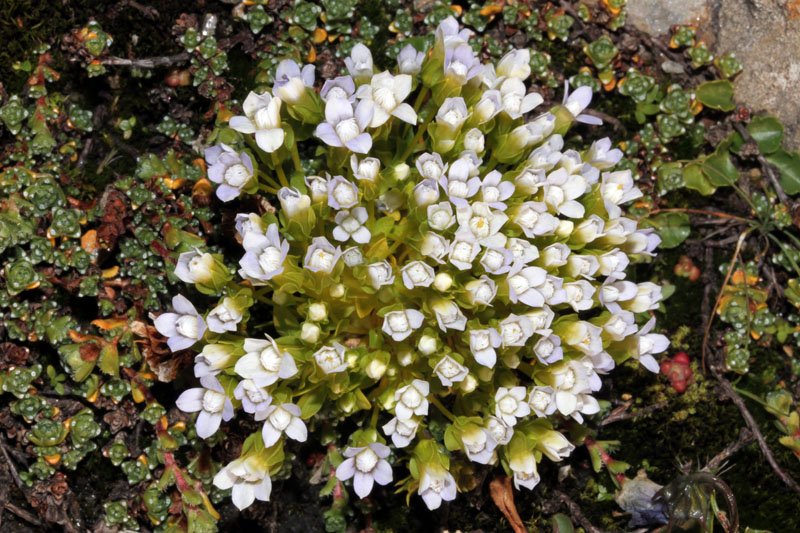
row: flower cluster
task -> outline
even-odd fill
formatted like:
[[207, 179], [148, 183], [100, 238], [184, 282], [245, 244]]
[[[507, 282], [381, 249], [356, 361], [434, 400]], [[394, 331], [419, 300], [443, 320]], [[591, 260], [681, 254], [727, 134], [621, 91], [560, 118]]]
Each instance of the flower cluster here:
[[243, 250], [235, 283], [221, 258], [198, 250], [182, 254], [175, 273], [205, 294], [220, 295], [219, 302], [203, 316], [183, 295], [174, 297], [175, 312], [161, 315], [155, 324], [174, 350], [198, 346], [195, 373], [203, 386], [183, 392], [177, 406], [197, 415], [197, 435], [207, 439], [240, 410], [263, 422], [263, 431], [248, 438], [241, 457], [218, 473], [215, 484], [232, 489], [238, 507], [269, 497], [269, 475], [280, 467], [286, 440], [305, 441], [317, 419], [353, 417], [360, 423], [341, 455], [333, 458], [339, 480], [350, 480], [359, 497], [401, 478], [395, 470], [406, 467], [411, 475], [398, 485], [421, 496], [430, 509], [455, 498], [458, 489], [450, 463], [500, 464], [519, 487], [533, 488], [539, 481], [538, 462], [566, 458], [575, 446], [556, 428], [570, 417], [578, 422], [600, 410], [595, 394], [602, 386], [601, 376], [631, 357], [657, 373], [656, 355], [667, 348], [667, 338], [653, 332], [652, 312], [662, 299], [659, 285], [627, 279], [627, 265], [650, 257], [660, 238], [624, 215], [621, 205], [642, 196], [630, 171], [612, 171], [623, 154], [605, 138], [582, 150], [567, 147], [563, 136], [575, 122], [597, 123], [595, 116], [584, 114], [593, 94], [584, 86], [565, 96], [563, 103], [527, 119], [544, 99], [525, 85], [531, 73], [529, 50], [512, 50], [496, 66], [481, 63], [468, 42], [471, 34], [450, 17], [437, 28], [433, 49], [421, 52], [409, 45], [400, 52], [396, 72], [377, 72], [369, 48], [357, 44], [345, 62], [349, 74], [315, 83], [313, 68], [286, 61], [280, 64], [272, 94], [251, 94], [244, 102], [244, 115], [229, 120], [248, 150], [222, 145], [207, 149], [208, 172], [222, 201], [259, 191], [278, 201], [281, 209], [237, 215], [236, 228]]

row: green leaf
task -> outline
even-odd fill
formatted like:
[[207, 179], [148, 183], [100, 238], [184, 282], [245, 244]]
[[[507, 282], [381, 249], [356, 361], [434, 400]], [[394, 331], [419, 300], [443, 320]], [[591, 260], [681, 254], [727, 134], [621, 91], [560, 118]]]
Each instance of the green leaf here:
[[687, 165], [683, 169], [683, 176], [686, 187], [690, 189], [695, 190], [706, 196], [713, 194], [717, 188], [710, 183], [708, 179], [703, 172], [701, 165], [698, 163], [692, 163]]
[[673, 248], [681, 244], [689, 235], [691, 230], [689, 216], [685, 213], [670, 212], [657, 215], [645, 220], [643, 225], [652, 227], [656, 229], [662, 239], [660, 247], [663, 249]]
[[553, 533], [574, 533], [574, 527], [572, 523], [568, 517], [561, 513], [553, 515], [550, 519], [552, 530]]
[[750, 134], [758, 145], [760, 151], [764, 154], [770, 154], [780, 149], [784, 131], [783, 125], [775, 118], [771, 116], [759, 116], [753, 118], [747, 128]]
[[732, 185], [737, 181], [739, 174], [728, 152], [726, 151], [718, 151], [704, 159], [702, 165], [702, 169], [704, 174], [710, 183], [717, 187], [721, 186]]
[[119, 366], [119, 357], [116, 344], [109, 342], [102, 347], [99, 354], [98, 365], [101, 371], [112, 376], [118, 376]]
[[696, 97], [701, 103], [707, 107], [723, 111], [730, 111], [734, 109], [733, 97], [734, 91], [733, 84], [727, 80], [716, 80], [703, 83], [696, 88]]
[[320, 387], [303, 395], [298, 402], [298, 406], [301, 410], [301, 419], [308, 419], [315, 415], [321, 408], [326, 398], [327, 392], [326, 388]]
[[765, 156], [766, 160], [780, 170], [780, 184], [786, 193], [792, 195], [800, 193], [800, 155], [796, 152], [789, 153], [781, 149], [773, 153]]

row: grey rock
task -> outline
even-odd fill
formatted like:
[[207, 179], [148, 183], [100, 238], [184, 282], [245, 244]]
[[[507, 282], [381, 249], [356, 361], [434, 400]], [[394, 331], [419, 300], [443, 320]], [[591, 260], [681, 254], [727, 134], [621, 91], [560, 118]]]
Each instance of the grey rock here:
[[[765, 112], [775, 115], [785, 124], [787, 143], [790, 148], [800, 148], [800, 104], [796, 94], [800, 81], [800, 4], [795, 0], [631, 0], [628, 4], [628, 22], [653, 36], [666, 35], [673, 24], [697, 24], [699, 34], [710, 44], [715, 55], [732, 51], [743, 65], [744, 70], [735, 80], [735, 98], [738, 103], [750, 107], [757, 112]], [[664, 72], [671, 72], [669, 64], [662, 64]]]
[[672, 25], [699, 24], [709, 19], [709, 0], [631, 0], [627, 4], [628, 21], [641, 30], [654, 35], [667, 34]]

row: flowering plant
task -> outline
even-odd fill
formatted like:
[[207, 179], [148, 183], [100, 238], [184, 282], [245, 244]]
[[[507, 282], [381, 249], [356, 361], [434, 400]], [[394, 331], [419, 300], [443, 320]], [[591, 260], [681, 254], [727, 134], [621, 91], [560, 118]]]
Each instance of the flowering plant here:
[[575, 447], [557, 428], [569, 417], [579, 422], [600, 409], [593, 394], [601, 388], [601, 376], [631, 357], [653, 372], [659, 371], [654, 355], [667, 349], [667, 337], [654, 333], [651, 312], [661, 301], [660, 286], [626, 280], [627, 265], [650, 257], [660, 238], [624, 215], [620, 205], [642, 196], [630, 171], [610, 171], [623, 156], [606, 138], [581, 151], [566, 148], [562, 135], [576, 122], [597, 123], [596, 117], [584, 113], [593, 95], [588, 87], [581, 87], [532, 120], [525, 119], [544, 99], [524, 85], [531, 72], [529, 50], [512, 50], [495, 66], [481, 63], [469, 45], [470, 33], [450, 17], [438, 27], [432, 49], [420, 52], [409, 45], [399, 53], [397, 72], [376, 72], [369, 48], [358, 44], [345, 62], [350, 75], [325, 80], [318, 92], [311, 67], [283, 61], [271, 93], [248, 95], [242, 116], [233, 117], [222, 136], [231, 142], [207, 149], [208, 172], [223, 202], [244, 194], [264, 193], [277, 198], [281, 208], [237, 215], [236, 230], [243, 249], [236, 282], [220, 257], [198, 250], [181, 255], [175, 274], [220, 301], [203, 315], [183, 295], [174, 297], [175, 312], [159, 316], [155, 325], [174, 349], [201, 348], [194, 371], [202, 386], [182, 393], [177, 405], [186, 412], [198, 412], [197, 435], [208, 439], [239, 410], [253, 416], [264, 428], [246, 439], [240, 458], [222, 469], [213, 481], [222, 489], [232, 488], [234, 503], [241, 508], [270, 495], [270, 474], [280, 469], [286, 440], [306, 441], [317, 420], [351, 418], [360, 428], [349, 437], [335, 473], [340, 480], [352, 479], [356, 495], [366, 497], [374, 486], [397, 481], [393, 470], [406, 467], [411, 474], [397, 485], [420, 496], [431, 509], [457, 496], [457, 463], [499, 464], [519, 487], [533, 488], [539, 482], [538, 462], [566, 458]]

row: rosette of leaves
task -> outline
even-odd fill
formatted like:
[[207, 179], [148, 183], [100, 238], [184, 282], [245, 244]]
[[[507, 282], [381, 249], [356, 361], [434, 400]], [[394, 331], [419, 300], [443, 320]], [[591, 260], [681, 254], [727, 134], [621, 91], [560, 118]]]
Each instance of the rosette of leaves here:
[[[531, 70], [528, 50], [510, 51], [495, 65], [481, 63], [469, 45], [471, 34], [450, 17], [439, 24], [431, 50], [403, 47], [392, 71], [377, 72], [369, 48], [357, 44], [345, 61], [348, 73], [318, 82], [311, 67], [284, 60], [278, 67], [272, 91], [246, 97], [242, 113], [216, 134], [221, 144], [206, 149], [207, 174], [222, 201], [255, 195], [264, 209], [235, 216], [240, 250], [236, 277], [223, 257], [201, 247], [180, 253], [174, 273], [206, 297], [174, 296], [173, 310], [156, 317], [155, 325], [175, 351], [196, 348], [195, 371], [201, 385], [183, 392], [177, 407], [196, 414], [197, 435], [210, 439], [234, 416], [253, 417], [261, 429], [247, 438], [240, 457], [217, 472], [214, 481], [241, 508], [270, 497], [271, 479], [282, 468], [286, 441], [306, 441], [327, 421], [358, 429], [338, 442], [344, 451], [330, 455], [338, 480], [350, 480], [362, 499], [379, 483], [418, 493], [431, 509], [457, 496], [456, 473], [470, 462], [493, 465], [513, 476], [516, 487], [533, 488], [539, 481], [537, 463], [566, 458], [575, 446], [557, 429], [600, 410], [595, 394], [603, 386], [601, 376], [630, 358], [657, 373], [656, 355], [667, 348], [667, 338], [653, 332], [652, 312], [663, 298], [658, 284], [628, 280], [628, 265], [651, 258], [660, 238], [623, 214], [622, 205], [641, 196], [630, 170], [612, 171], [623, 155], [607, 138], [586, 146], [566, 147], [563, 136], [577, 121], [596, 125], [600, 120], [585, 113], [592, 91], [583, 86], [546, 111], [538, 109], [544, 98], [526, 87]], [[208, 295], [219, 299], [206, 310], [200, 304]]]

